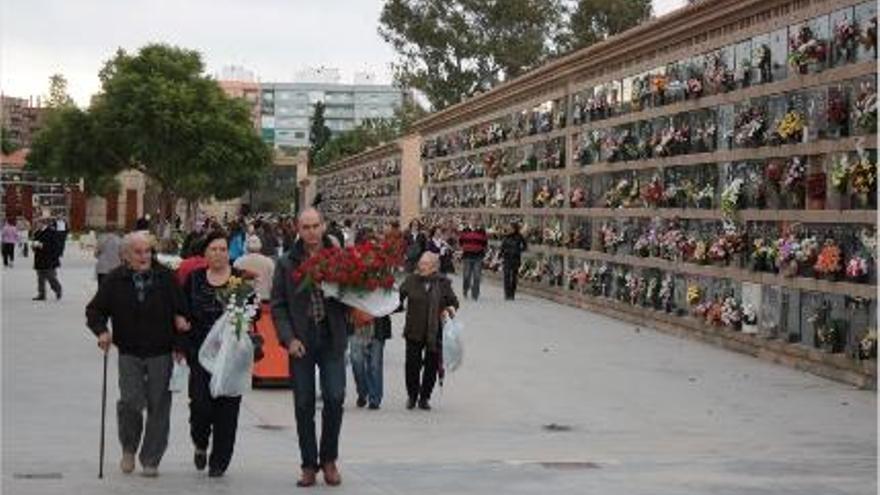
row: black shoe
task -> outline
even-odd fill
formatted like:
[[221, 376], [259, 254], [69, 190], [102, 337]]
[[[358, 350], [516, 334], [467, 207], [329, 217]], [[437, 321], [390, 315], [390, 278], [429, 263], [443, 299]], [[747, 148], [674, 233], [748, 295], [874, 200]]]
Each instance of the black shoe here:
[[414, 409], [416, 405], [416, 399], [414, 398], [409, 398], [407, 402], [407, 409], [410, 410]]
[[60, 291], [56, 293], [56, 300], [61, 300], [62, 298], [62, 294]]
[[37, 296], [33, 298], [32, 297], [32, 301], [45, 301], [46, 299], [46, 297], [44, 296]]
[[209, 471], [208, 476], [210, 478], [219, 478], [224, 476], [225, 471], [219, 469], [213, 468], [212, 467]]
[[423, 399], [419, 401], [418, 405], [419, 409], [427, 411], [431, 410], [431, 407], [428, 401]]
[[194, 454], [194, 465], [198, 471], [203, 471], [207, 464], [207, 453], [203, 451], [196, 451]]
[[368, 407], [368, 409], [372, 410], [376, 410], [380, 409], [380, 405], [376, 403], [370, 403]]
[[362, 408], [366, 406], [367, 404], [367, 402], [365, 398], [361, 397], [359, 397], [356, 402], [356, 404], [358, 408]]

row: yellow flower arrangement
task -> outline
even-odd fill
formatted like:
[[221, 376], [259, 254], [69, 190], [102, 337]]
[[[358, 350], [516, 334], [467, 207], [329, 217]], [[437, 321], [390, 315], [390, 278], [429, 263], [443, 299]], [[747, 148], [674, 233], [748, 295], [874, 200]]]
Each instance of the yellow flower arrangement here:
[[241, 278], [236, 276], [231, 276], [228, 280], [227, 284], [227, 288], [233, 290], [237, 289], [243, 282]]
[[805, 125], [805, 119], [803, 115], [794, 111], [792, 111], [787, 113], [777, 127], [777, 134], [784, 140], [788, 140], [796, 137], [802, 133]]
[[876, 167], [867, 156], [863, 156], [855, 166], [851, 170], [850, 175], [853, 191], [858, 194], [867, 194], [872, 191], [876, 181]]
[[699, 303], [702, 296], [700, 287], [696, 285], [690, 285], [687, 290], [687, 296], [686, 294], [687, 301], [689, 305], [695, 305]]

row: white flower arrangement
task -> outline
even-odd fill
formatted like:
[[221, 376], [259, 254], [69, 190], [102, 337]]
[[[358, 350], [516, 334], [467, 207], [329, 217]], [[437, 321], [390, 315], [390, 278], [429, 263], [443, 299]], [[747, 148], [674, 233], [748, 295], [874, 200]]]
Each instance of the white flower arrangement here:
[[742, 314], [739, 308], [739, 305], [733, 297], [726, 297], [722, 305], [721, 320], [725, 326], [734, 328], [738, 327], [742, 320]]

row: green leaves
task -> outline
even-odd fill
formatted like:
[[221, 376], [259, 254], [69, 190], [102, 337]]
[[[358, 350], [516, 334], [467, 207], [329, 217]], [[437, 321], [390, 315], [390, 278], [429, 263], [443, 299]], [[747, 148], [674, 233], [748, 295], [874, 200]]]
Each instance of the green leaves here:
[[387, 0], [381, 16], [379, 32], [401, 57], [394, 67], [396, 79], [404, 86], [416, 88], [424, 92], [435, 109], [441, 109], [487, 88], [507, 78], [515, 76], [543, 61], [551, 51], [553, 33], [557, 31], [563, 9], [560, 0]]
[[651, 14], [651, 0], [498, 0], [386, 0], [380, 19], [379, 33], [397, 53], [399, 58], [394, 65], [395, 78], [403, 86], [419, 89], [426, 95], [435, 110], [440, 110], [541, 65], [550, 58], [571, 49], [581, 48], [627, 29], [648, 19]]
[[43, 171], [74, 179], [80, 177], [99, 185], [122, 170], [135, 167], [159, 184], [166, 195], [183, 197], [192, 201], [211, 196], [227, 199], [241, 195], [258, 180], [271, 161], [271, 152], [254, 131], [248, 107], [244, 102], [227, 97], [214, 80], [203, 74], [204, 68], [199, 52], [161, 44], [144, 46], [136, 55], [119, 49], [99, 73], [103, 88], [87, 112], [76, 109], [61, 109], [38, 137], [29, 159], [30, 165]]

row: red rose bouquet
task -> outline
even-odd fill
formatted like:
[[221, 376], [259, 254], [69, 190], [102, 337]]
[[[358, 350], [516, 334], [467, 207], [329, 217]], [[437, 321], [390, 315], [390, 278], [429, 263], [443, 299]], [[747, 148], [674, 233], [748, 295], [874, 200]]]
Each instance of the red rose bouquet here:
[[343, 248], [336, 247], [326, 248], [302, 263], [293, 273], [294, 281], [298, 283], [300, 290], [321, 286], [326, 296], [335, 298], [348, 305], [377, 317], [385, 316], [395, 310], [399, 302], [395, 288], [395, 275], [402, 263], [402, 244], [394, 240], [387, 240], [380, 243], [367, 242], [353, 247]]

